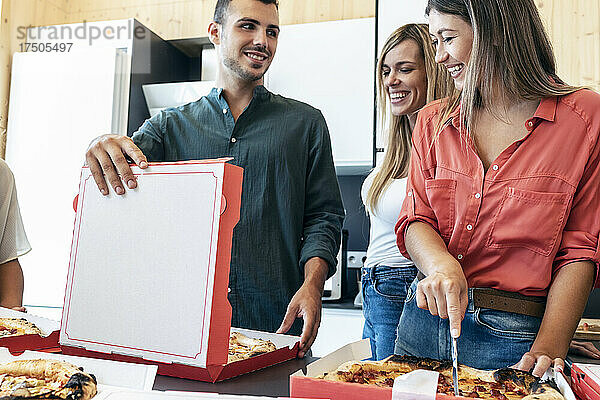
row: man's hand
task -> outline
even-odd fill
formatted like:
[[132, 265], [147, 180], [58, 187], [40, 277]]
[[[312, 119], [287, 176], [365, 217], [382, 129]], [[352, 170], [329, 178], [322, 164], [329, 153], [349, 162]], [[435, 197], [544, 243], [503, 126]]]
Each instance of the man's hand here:
[[313, 257], [306, 262], [305, 267], [305, 279], [304, 283], [292, 298], [288, 306], [286, 314], [277, 333], [285, 333], [290, 329], [296, 318], [303, 318], [304, 323], [300, 342], [299, 357], [303, 358], [312, 345], [316, 337], [321, 320], [322, 300], [323, 289], [327, 274], [328, 269], [328, 265], [326, 261], [318, 257]]
[[305, 283], [296, 293], [293, 297], [288, 306], [286, 314], [280, 327], [276, 333], [285, 333], [290, 329], [296, 318], [303, 318], [303, 328], [300, 342], [299, 357], [303, 357], [310, 348], [316, 338], [321, 319], [321, 308], [322, 304], [321, 300], [322, 294], [322, 290], [310, 284]]
[[123, 181], [129, 189], [133, 189], [137, 187], [137, 181], [127, 161], [126, 157], [132, 159], [140, 168], [144, 169], [148, 167], [147, 159], [141, 151], [134, 143], [132, 139], [126, 136], [109, 134], [101, 136], [92, 141], [86, 153], [86, 164], [89, 166], [94, 179], [100, 191], [104, 195], [108, 195], [109, 192], [105, 177], [113, 188], [116, 194], [121, 195], [125, 193]]
[[586, 341], [572, 340], [570, 344], [569, 351], [571, 353], [584, 356], [589, 358], [600, 359], [600, 350], [591, 342]]

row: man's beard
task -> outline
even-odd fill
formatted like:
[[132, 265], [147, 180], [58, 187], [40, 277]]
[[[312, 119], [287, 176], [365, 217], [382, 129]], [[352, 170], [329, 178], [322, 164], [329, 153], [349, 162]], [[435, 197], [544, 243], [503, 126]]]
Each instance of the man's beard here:
[[238, 60], [231, 57], [226, 56], [223, 61], [224, 65], [233, 72], [244, 81], [253, 82], [260, 80], [264, 76], [264, 72], [256, 74], [254, 74], [250, 71], [243, 67]]

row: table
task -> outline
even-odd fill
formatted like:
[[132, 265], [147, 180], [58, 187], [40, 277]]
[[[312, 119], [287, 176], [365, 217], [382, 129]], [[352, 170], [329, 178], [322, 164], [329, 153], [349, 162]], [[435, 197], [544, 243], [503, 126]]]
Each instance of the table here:
[[180, 391], [207, 392], [224, 394], [245, 395], [265, 396], [274, 397], [289, 397], [289, 375], [304, 367], [318, 358], [308, 356], [303, 359], [295, 359], [231, 379], [215, 383], [202, 382], [184, 379], [161, 376], [157, 376], [155, 382], [153, 389], [165, 391]]
[[[157, 376], [153, 390], [172, 391], [207, 392], [224, 394], [278, 397], [289, 397], [289, 375], [303, 368], [308, 364], [317, 360], [317, 357], [308, 356], [303, 359], [295, 359], [267, 368], [224, 381], [215, 383], [211, 383], [161, 376]], [[572, 362], [578, 362], [600, 364], [600, 360], [592, 359], [581, 356], [569, 354], [567, 358]], [[593, 342], [599, 349], [600, 347], [600, 342]]]

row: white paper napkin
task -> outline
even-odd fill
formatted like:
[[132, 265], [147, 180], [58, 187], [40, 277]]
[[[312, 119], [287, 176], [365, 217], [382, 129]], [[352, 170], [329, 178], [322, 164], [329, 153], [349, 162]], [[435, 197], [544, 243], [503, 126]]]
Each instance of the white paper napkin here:
[[416, 370], [400, 376], [395, 379], [392, 391], [392, 400], [435, 400], [439, 376], [439, 372], [424, 370]]

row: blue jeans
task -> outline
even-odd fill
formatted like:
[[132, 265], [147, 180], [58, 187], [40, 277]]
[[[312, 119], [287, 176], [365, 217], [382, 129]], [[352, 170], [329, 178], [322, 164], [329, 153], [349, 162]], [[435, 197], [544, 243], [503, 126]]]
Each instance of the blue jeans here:
[[[472, 291], [469, 289], [469, 301], [467, 311], [461, 327], [461, 335], [458, 339], [458, 345], [459, 363], [480, 369], [494, 369], [510, 366], [518, 362], [524, 353], [530, 350], [541, 323], [541, 318], [533, 317], [514, 313], [474, 307], [472, 300]], [[416, 304], [415, 296], [417, 284], [417, 278], [410, 287], [407, 295], [402, 315], [398, 326], [395, 353], [401, 355], [407, 354], [422, 357], [451, 360], [451, 339], [448, 320], [431, 315], [428, 310], [419, 309]]]
[[407, 291], [418, 272], [415, 267], [391, 267], [381, 265], [362, 269], [363, 312], [365, 319], [363, 334], [363, 338], [370, 338], [373, 359], [380, 360], [393, 354], [396, 337], [396, 331], [402, 312]]

